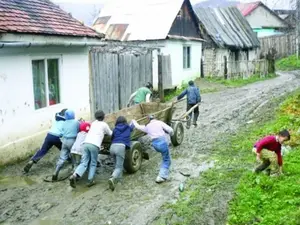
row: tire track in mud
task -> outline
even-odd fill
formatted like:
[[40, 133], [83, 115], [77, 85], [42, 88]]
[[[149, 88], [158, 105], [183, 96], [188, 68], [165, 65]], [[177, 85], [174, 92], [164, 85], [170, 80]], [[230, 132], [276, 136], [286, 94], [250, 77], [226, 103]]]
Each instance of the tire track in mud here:
[[[181, 146], [171, 149], [172, 159], [171, 180], [158, 186], [154, 181], [158, 172], [160, 161], [160, 156], [152, 152], [150, 161], [143, 163], [141, 170], [132, 175], [125, 175], [122, 184], [118, 184], [115, 192], [109, 192], [107, 184], [107, 179], [110, 175], [112, 168], [98, 168], [97, 185], [89, 189], [84, 187], [83, 182], [75, 191], [70, 188], [67, 181], [56, 183], [46, 183], [42, 181], [45, 175], [51, 174], [54, 167], [57, 155], [56, 149], [35, 167], [34, 166], [28, 178], [33, 182], [27, 182], [21, 174], [24, 163], [6, 168], [0, 176], [11, 177], [11, 182], [0, 182], [1, 203], [0, 208], [0, 223], [9, 224], [105, 224], [143, 225], [151, 224], [160, 213], [160, 208], [165, 202], [177, 200], [178, 194], [178, 185], [187, 179], [179, 173], [182, 169], [190, 171], [192, 177], [198, 177], [201, 172], [213, 166], [208, 159], [213, 143], [222, 138], [223, 133], [235, 133], [241, 125], [255, 118], [260, 109], [265, 107], [264, 103], [294, 90], [299, 87], [298, 73], [282, 73], [280, 77], [274, 79], [253, 84], [240, 88], [228, 89], [221, 92], [202, 95], [204, 103], [200, 107], [200, 115], [197, 128], [185, 129], [185, 139]], [[175, 116], [185, 111], [185, 103], [181, 103], [176, 110]]]

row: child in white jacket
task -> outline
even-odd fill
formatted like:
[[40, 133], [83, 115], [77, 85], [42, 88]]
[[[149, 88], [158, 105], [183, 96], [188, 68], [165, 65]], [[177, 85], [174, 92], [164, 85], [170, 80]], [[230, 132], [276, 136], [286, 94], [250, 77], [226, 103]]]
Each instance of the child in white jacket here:
[[82, 122], [79, 127], [79, 132], [77, 135], [77, 137], [71, 149], [71, 153], [72, 157], [73, 168], [76, 168], [80, 163], [81, 158], [83, 153], [83, 142], [84, 142], [91, 125], [87, 122]]

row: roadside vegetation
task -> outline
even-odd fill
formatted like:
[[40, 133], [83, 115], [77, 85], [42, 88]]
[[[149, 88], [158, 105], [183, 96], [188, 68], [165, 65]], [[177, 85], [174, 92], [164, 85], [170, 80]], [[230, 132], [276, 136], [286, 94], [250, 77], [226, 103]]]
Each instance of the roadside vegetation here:
[[234, 79], [226, 79], [213, 77], [205, 78], [208, 82], [219, 83], [224, 85], [228, 87], [239, 87], [253, 83], [260, 81], [267, 80], [276, 77], [276, 75], [274, 74], [269, 74], [267, 75], [262, 77], [259, 75], [254, 75], [247, 79], [239, 78], [241, 77]]
[[[177, 202], [166, 205], [165, 210], [169, 212], [162, 217], [159, 221], [172, 221], [172, 224], [201, 224], [201, 221], [207, 221], [206, 216], [211, 216], [211, 212], [216, 212], [217, 217], [214, 218], [216, 224], [222, 224], [227, 222], [227, 225], [254, 224], [267, 225], [282, 224], [300, 224], [300, 191], [299, 187], [300, 183], [300, 135], [298, 132], [300, 125], [300, 91], [297, 91], [287, 98], [283, 104], [278, 108], [274, 117], [269, 121], [257, 121], [254, 126], [249, 125], [240, 131], [237, 135], [225, 137], [217, 143], [212, 152], [212, 158], [215, 162], [215, 167], [201, 174], [200, 178], [190, 179], [185, 187], [185, 191], [181, 193]], [[265, 176], [264, 174], [258, 175], [253, 174], [252, 170], [255, 166], [255, 157], [251, 151], [254, 143], [260, 138], [268, 134], [275, 134], [283, 128], [289, 129], [292, 134], [292, 139], [286, 144], [292, 147], [292, 151], [284, 157], [284, 175], [277, 178]], [[172, 218], [177, 218], [174, 222]]]
[[[231, 88], [244, 86], [253, 83], [260, 81], [267, 80], [276, 77], [276, 75], [274, 74], [269, 74], [263, 77], [259, 75], [254, 75], [247, 79], [244, 79], [241, 77], [233, 79], [225, 79], [222, 77], [211, 77], [199, 78], [195, 80], [195, 82], [200, 89], [201, 90], [201, 94], [215, 92], [223, 90], [227, 88]], [[165, 91], [165, 101], [169, 101], [180, 94], [183, 90], [187, 88], [188, 84], [187, 83], [183, 83], [180, 88], [175, 89], [177, 90], [169, 90]]]
[[275, 65], [277, 70], [286, 71], [299, 70], [300, 68], [300, 60], [299, 58], [298, 60], [296, 55], [293, 55], [291, 56], [277, 60]]

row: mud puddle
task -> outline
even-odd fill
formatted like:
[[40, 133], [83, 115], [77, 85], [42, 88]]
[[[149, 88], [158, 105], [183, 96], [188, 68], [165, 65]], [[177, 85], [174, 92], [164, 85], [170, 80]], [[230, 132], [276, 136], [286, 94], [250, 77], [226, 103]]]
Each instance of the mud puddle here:
[[3, 188], [13, 187], [20, 186], [29, 186], [37, 184], [37, 182], [31, 178], [26, 176], [0, 176], [0, 187]]
[[[154, 219], [159, 216], [162, 210], [161, 206], [170, 201], [176, 201], [179, 193], [178, 188], [180, 183], [190, 178], [181, 174], [183, 172], [195, 178], [201, 179], [201, 171], [208, 169], [213, 165], [210, 155], [214, 150], [211, 146], [217, 141], [222, 141], [225, 135], [231, 135], [238, 131], [239, 127], [252, 120], [257, 123], [256, 117], [259, 112], [255, 110], [257, 107], [267, 101], [294, 90], [299, 87], [298, 74], [291, 74], [285, 73], [274, 79], [249, 85], [245, 87], [225, 90], [218, 93], [206, 94], [202, 96], [204, 102], [200, 108], [199, 126], [185, 131], [185, 139], [181, 146], [171, 149], [172, 160], [170, 181], [159, 185], [155, 183], [161, 160], [160, 155], [149, 149], [150, 155], [150, 160], [144, 162], [141, 169], [135, 174], [124, 174], [123, 182], [118, 184], [116, 189], [113, 193], [108, 188], [107, 180], [113, 169], [108, 167], [97, 168], [96, 185], [90, 188], [85, 188], [85, 180], [81, 181], [75, 191], [70, 188], [67, 180], [55, 183], [49, 183], [43, 182], [43, 178], [53, 172], [58, 153], [55, 148], [47, 157], [34, 166], [28, 176], [32, 180], [37, 182], [27, 184], [23, 177], [16, 184], [8, 182], [9, 187], [5, 188], [4, 184], [0, 183], [0, 190], [7, 190], [1, 192], [0, 223], [11, 224], [100, 224], [137, 225], [153, 224]], [[0, 177], [22, 177], [21, 172], [25, 162], [14, 166], [7, 167], [1, 172]], [[185, 109], [185, 102], [178, 105], [177, 113], [182, 113]]]

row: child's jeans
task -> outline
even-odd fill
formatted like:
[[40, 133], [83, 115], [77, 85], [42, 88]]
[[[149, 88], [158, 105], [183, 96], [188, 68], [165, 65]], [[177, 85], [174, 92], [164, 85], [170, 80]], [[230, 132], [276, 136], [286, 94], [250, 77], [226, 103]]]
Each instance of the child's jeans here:
[[78, 176], [82, 177], [82, 176], [85, 172], [86, 171], [88, 166], [89, 166], [88, 180], [91, 181], [93, 180], [96, 172], [97, 164], [97, 160], [99, 151], [99, 147], [96, 146], [92, 144], [86, 143], [85, 143], [83, 147], [84, 151], [83, 152], [82, 158], [80, 164], [76, 169], [75, 172]]
[[59, 159], [56, 166], [55, 174], [58, 174], [60, 170], [61, 170], [64, 165], [65, 161], [70, 157], [70, 152], [73, 145], [75, 141], [75, 138], [70, 138], [72, 139], [64, 139], [63, 141], [62, 148], [61, 150]]
[[124, 144], [115, 143], [110, 146], [110, 153], [113, 158], [114, 158], [115, 162], [115, 167], [114, 171], [112, 175], [112, 178], [117, 179], [121, 179], [123, 172], [123, 167], [124, 163], [125, 155], [126, 148]]
[[169, 168], [171, 164], [171, 160], [169, 151], [169, 147], [165, 137], [160, 137], [162, 138], [153, 139], [152, 141], [152, 145], [156, 151], [161, 153], [162, 157], [162, 161], [160, 169], [159, 176], [162, 178], [167, 179], [169, 175]]
[[72, 156], [72, 160], [73, 168], [76, 169], [80, 164], [80, 163], [82, 156], [78, 154], [72, 153], [71, 156]]

